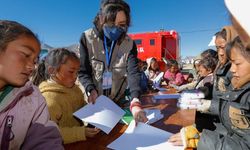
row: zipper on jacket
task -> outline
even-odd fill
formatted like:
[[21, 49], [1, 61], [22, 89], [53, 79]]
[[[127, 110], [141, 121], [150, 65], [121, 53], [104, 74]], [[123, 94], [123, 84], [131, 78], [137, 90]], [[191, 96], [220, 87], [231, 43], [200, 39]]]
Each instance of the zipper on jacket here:
[[9, 149], [9, 145], [10, 141], [14, 138], [14, 135], [11, 129], [12, 127], [14, 116], [7, 116], [5, 125], [2, 138], [1, 145], [1, 150], [7, 150]]

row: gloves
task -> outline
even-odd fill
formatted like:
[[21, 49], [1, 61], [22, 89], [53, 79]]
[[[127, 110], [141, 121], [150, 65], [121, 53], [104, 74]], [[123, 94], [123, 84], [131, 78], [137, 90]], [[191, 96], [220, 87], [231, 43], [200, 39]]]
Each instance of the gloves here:
[[182, 128], [180, 132], [181, 134], [182, 139], [184, 147], [187, 148], [197, 148], [198, 143], [200, 136], [200, 134], [198, 130], [192, 125], [185, 127]]
[[203, 113], [209, 112], [208, 111], [211, 105], [211, 100], [207, 100], [203, 99], [201, 101], [201, 106], [200, 104], [197, 108], [197, 111], [199, 111]]

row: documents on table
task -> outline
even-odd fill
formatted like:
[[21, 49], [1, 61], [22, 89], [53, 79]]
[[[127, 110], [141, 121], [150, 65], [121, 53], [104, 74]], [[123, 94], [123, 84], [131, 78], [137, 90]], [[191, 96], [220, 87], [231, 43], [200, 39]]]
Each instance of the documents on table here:
[[100, 129], [106, 133], [109, 134], [110, 132], [119, 121], [125, 113], [119, 106], [115, 104], [112, 100], [107, 97], [103, 95], [100, 95], [96, 100], [95, 104], [88, 104], [74, 113], [74, 117], [75, 116], [86, 122], [91, 124]]
[[153, 109], [145, 108], [144, 110], [146, 113], [146, 115], [148, 119], [148, 124], [152, 124], [152, 123], [156, 122], [164, 117], [164, 116], [159, 109]]
[[[144, 110], [148, 119], [148, 124], [152, 124], [152, 123], [156, 122], [164, 117], [164, 116], [159, 109], [151, 108], [145, 108]], [[132, 120], [134, 119], [132, 114], [129, 108], [125, 108], [127, 109], [123, 109], [126, 113], [123, 117], [122, 116], [121, 123], [126, 123], [124, 124], [129, 125]]]
[[167, 139], [173, 134], [154, 127], [144, 123], [139, 122], [136, 127], [134, 119], [130, 124], [125, 132], [117, 139], [107, 146], [109, 148], [117, 150], [161, 150], [165, 149], [174, 150], [184, 150], [184, 146], [173, 146], [172, 143], [167, 142]]
[[153, 99], [158, 100], [167, 99], [165, 100], [170, 99], [179, 99], [181, 95], [178, 93], [174, 94], [165, 94], [155, 95], [154, 94]]

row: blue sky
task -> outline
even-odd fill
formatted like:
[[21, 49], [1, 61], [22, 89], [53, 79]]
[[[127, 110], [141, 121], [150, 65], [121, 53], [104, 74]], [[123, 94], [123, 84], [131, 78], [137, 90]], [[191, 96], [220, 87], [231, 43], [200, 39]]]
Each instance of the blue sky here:
[[[230, 24], [229, 16], [224, 4], [224, 0], [126, 0], [129, 4], [131, 8], [132, 24], [129, 30], [131, 33], [142, 32], [157, 31], [162, 28], [166, 30], [176, 30], [181, 35], [181, 53], [182, 57], [189, 56], [195, 56], [207, 48], [212, 36], [225, 25]], [[81, 34], [85, 30], [92, 27], [92, 21], [94, 17], [99, 9], [100, 0], [1, 0], [0, 18], [2, 19], [15, 20], [25, 25], [34, 31], [38, 35], [40, 40], [45, 43], [54, 47], [58, 47], [67, 46], [78, 42]]]

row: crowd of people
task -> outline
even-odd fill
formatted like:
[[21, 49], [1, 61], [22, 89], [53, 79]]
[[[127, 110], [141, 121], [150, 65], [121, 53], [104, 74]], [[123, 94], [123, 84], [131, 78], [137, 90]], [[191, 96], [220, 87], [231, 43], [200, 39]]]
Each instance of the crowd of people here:
[[232, 25], [223, 27], [219, 32], [215, 33], [215, 40], [216, 50], [210, 49], [205, 50], [198, 56], [193, 65], [196, 73], [186, 79], [177, 60], [167, 60], [166, 69], [161, 70], [156, 58], [149, 58], [145, 61], [139, 60], [137, 56], [137, 50], [135, 42], [127, 35], [131, 20], [130, 7], [124, 0], [103, 0], [93, 22], [93, 27], [83, 32], [80, 38], [80, 57], [75, 53], [65, 48], [57, 48], [50, 51], [45, 57], [38, 59], [41, 45], [36, 35], [29, 29], [16, 21], [0, 20], [0, 149], [63, 149], [63, 144], [72, 143], [85, 140], [98, 134], [100, 129], [90, 127], [84, 122], [74, 117], [73, 113], [88, 103], [94, 104], [98, 96], [105, 95], [122, 107], [128, 90], [131, 98], [128, 102], [130, 110], [136, 122], [147, 122], [148, 118], [141, 105], [140, 95], [159, 86], [163, 85], [168, 88], [174, 88], [180, 92], [193, 89], [203, 92], [205, 96], [201, 101], [201, 105], [196, 109], [195, 123], [182, 129], [167, 140], [175, 145], [182, 145], [186, 148], [195, 148], [203, 150], [210, 149], [218, 150], [241, 149], [250, 149], [250, 126], [249, 117], [250, 113], [249, 96], [250, 90], [249, 86], [250, 78], [250, 28], [244, 9], [239, 13], [238, 8], [246, 5], [243, 0], [236, 4], [233, 0], [225, 0], [226, 5], [232, 16]]

